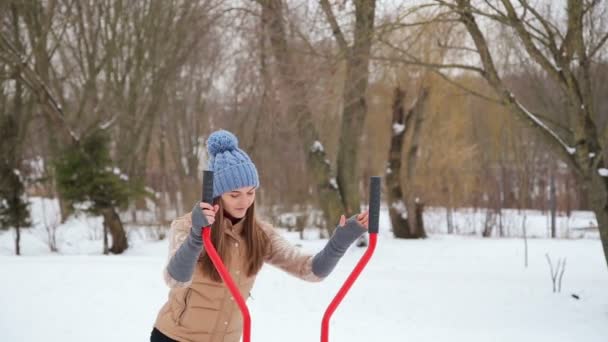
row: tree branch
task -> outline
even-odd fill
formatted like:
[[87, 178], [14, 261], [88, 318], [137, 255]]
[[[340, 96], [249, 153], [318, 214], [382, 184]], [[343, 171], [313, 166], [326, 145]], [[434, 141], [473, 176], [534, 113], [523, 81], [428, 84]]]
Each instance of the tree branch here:
[[421, 59], [402, 49], [384, 40], [380, 40], [378, 41], [388, 46], [398, 52], [406, 56], [409, 59], [405, 59], [393, 57], [372, 56], [372, 58], [376, 60], [387, 61], [399, 62], [407, 64], [440, 69], [459, 69], [472, 71], [481, 74], [485, 73], [483, 69], [470, 65], [455, 63], [446, 64], [440, 63], [431, 63], [422, 61]]
[[432, 68], [431, 71], [439, 76], [447, 82], [452, 85], [472, 95], [480, 98], [491, 103], [499, 104], [501, 105], [504, 103], [498, 99], [493, 98], [485, 95], [469, 88], [453, 80], [449, 77], [440, 71]]
[[592, 59], [597, 52], [600, 51], [601, 47], [608, 41], [608, 33], [607, 31], [601, 39], [600, 39], [598, 44], [590, 50], [588, 58], [591, 59]]
[[[17, 60], [13, 62], [20, 71], [17, 76], [37, 95], [42, 104], [48, 106], [55, 115], [54, 118], [60, 122], [60, 127], [64, 129], [74, 142], [78, 142], [80, 137], [70, 128], [65, 117], [65, 114], [60, 104], [56, 101], [49, 88], [29, 66], [27, 62], [19, 52], [0, 31], [0, 39]], [[47, 101], [42, 100], [46, 97]]]
[[[488, 48], [487, 41], [475, 20], [468, 0], [457, 0], [458, 4], [457, 10], [461, 17], [463, 24], [465, 25], [479, 52], [484, 70], [484, 76], [502, 99], [505, 105], [513, 110], [515, 114], [519, 115], [538, 129], [541, 134], [551, 146], [559, 146], [555, 150], [578, 171], [579, 167], [573, 155], [574, 150], [562, 138], [549, 128], [540, 120], [517, 101], [512, 93], [505, 86], [497, 71], [491, 54]], [[509, 15], [513, 15], [512, 11]]]
[[320, 4], [324, 12], [332, 30], [332, 32], [337, 42], [339, 47], [344, 55], [347, 55], [348, 49], [349, 51], [349, 46], [340, 27], [332, 10], [331, 5], [328, 0], [320, 0]]
[[509, 20], [517, 32], [524, 45], [525, 48], [528, 53], [538, 64], [542, 66], [545, 71], [555, 79], [558, 83], [563, 84], [564, 80], [560, 74], [550, 61], [548, 60], [533, 42], [531, 33], [527, 31], [523, 23], [516, 13], [514, 8], [509, 0], [501, 0], [507, 11]]

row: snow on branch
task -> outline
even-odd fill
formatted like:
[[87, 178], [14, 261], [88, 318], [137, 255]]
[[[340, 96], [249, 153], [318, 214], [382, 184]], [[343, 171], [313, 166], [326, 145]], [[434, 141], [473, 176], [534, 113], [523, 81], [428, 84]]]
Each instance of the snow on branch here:
[[319, 152], [324, 152], [324, 147], [320, 141], [316, 140], [315, 141], [311, 147], [311, 152], [316, 152], [321, 151]]
[[129, 176], [121, 171], [118, 167], [107, 167], [104, 169], [108, 172], [112, 173], [117, 176], [122, 180], [126, 182], [127, 181], [129, 181]]
[[405, 125], [403, 124], [398, 123], [394, 123], [393, 126], [392, 125], [394, 135], [398, 135], [402, 133], [405, 129]]
[[333, 189], [338, 190], [339, 188], [335, 177], [331, 177], [333, 178], [330, 178], [329, 183], [330, 185]]
[[[576, 152], [576, 148], [569, 146], [556, 132], [551, 129], [535, 115], [522, 105], [519, 101], [515, 100], [515, 102], [520, 109], [533, 121], [557, 140], [565, 149], [571, 156]], [[514, 98], [513, 94], [511, 94], [511, 97]]]
[[108, 128], [115, 122], [118, 117], [118, 115], [115, 115], [109, 120], [104, 123], [100, 124], [99, 127], [102, 130], [106, 130]]

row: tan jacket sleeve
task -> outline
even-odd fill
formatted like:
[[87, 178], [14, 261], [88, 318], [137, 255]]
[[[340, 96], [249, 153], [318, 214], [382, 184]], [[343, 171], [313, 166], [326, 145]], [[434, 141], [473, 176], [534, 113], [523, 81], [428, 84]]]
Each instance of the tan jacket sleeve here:
[[189, 213], [172, 221], [168, 235], [169, 247], [169, 251], [167, 261], [163, 271], [164, 281], [169, 288], [190, 287], [192, 280], [185, 282], [180, 282], [172, 278], [168, 272], [167, 267], [171, 259], [187, 238], [190, 232], [191, 222], [191, 214]]
[[277, 267], [294, 276], [306, 281], [318, 282], [324, 279], [317, 276], [312, 271], [312, 265], [313, 255], [308, 254], [303, 252], [297, 247], [288, 242], [285, 238], [268, 223], [261, 224], [269, 239], [269, 246], [265, 261], [270, 264]]

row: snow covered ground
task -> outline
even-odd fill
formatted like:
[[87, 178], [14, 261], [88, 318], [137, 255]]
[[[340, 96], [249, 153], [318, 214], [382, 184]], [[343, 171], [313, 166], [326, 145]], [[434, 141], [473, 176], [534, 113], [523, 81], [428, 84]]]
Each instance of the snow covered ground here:
[[[529, 267], [524, 268], [524, 241], [516, 238], [486, 239], [470, 236], [450, 236], [436, 234], [425, 240], [407, 241], [393, 239], [388, 231], [385, 211], [381, 219], [383, 229], [375, 255], [333, 317], [330, 332], [331, 341], [475, 341], [607, 341], [608, 334], [608, 275], [599, 240], [595, 238], [554, 240], [539, 238], [529, 239]], [[13, 232], [0, 233], [0, 267], [2, 274], [0, 285], [0, 328], [2, 341], [146, 341], [158, 310], [166, 298], [167, 291], [161, 273], [167, 250], [166, 241], [154, 242], [136, 239], [142, 234], [132, 234], [133, 248], [122, 256], [102, 256], [100, 238], [96, 232], [98, 219], [81, 216], [60, 227], [58, 242], [62, 254], [49, 254], [45, 242], [39, 200], [33, 205], [36, 228], [23, 233], [22, 257], [13, 257]], [[253, 317], [252, 341], [319, 341], [322, 313], [365, 250], [352, 247], [334, 272], [325, 282], [315, 284], [305, 283], [269, 266], [260, 273], [248, 303]], [[561, 293], [553, 294], [546, 253], [556, 262], [556, 258], [568, 258]], [[311, 231], [309, 240], [300, 241], [296, 233], [285, 233], [288, 238], [308, 252], [318, 251], [326, 241], [314, 239], [315, 233]], [[535, 219], [526, 219], [533, 226]]]

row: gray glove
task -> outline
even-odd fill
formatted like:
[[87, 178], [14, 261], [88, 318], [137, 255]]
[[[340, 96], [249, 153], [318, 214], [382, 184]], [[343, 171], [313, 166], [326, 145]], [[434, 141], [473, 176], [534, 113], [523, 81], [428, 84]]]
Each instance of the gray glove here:
[[192, 210], [192, 220], [191, 235], [193, 235], [202, 243], [202, 228], [208, 226], [209, 224], [206, 217], [203, 212], [200, 206], [200, 202], [197, 202], [194, 206]]
[[347, 220], [343, 227], [337, 227], [334, 234], [323, 249], [319, 253], [314, 256], [312, 263], [312, 270], [315, 275], [321, 278], [327, 277], [335, 267], [350, 245], [367, 230], [364, 227], [358, 223], [355, 215]]
[[186, 240], [182, 244], [171, 259], [167, 267], [167, 271], [172, 278], [180, 282], [187, 282], [191, 280], [198, 257], [202, 251], [203, 247], [202, 232], [202, 227], [205, 227], [209, 225], [207, 220], [200, 207], [200, 203], [198, 201], [192, 209], [192, 225], [190, 233]]

